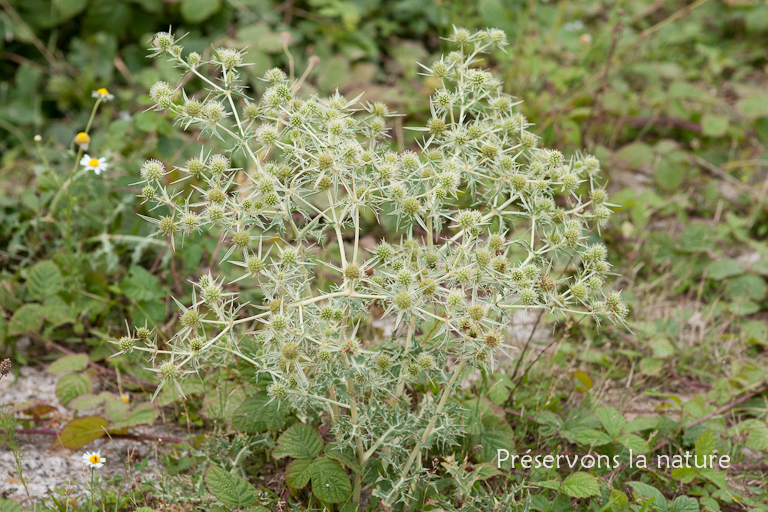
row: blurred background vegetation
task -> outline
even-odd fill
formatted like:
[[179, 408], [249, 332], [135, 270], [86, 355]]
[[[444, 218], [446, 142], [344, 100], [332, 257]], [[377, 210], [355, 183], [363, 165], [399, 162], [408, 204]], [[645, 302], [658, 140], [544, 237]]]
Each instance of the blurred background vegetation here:
[[[167, 63], [144, 58], [150, 37], [161, 29], [184, 35], [185, 50], [205, 53], [220, 45], [247, 49], [249, 84], [257, 91], [264, 89], [258, 78], [269, 68], [290, 66], [280, 34], [290, 34], [288, 48], [298, 76], [313, 54], [321, 59], [308, 78], [308, 92], [356, 95], [365, 91], [364, 100], [384, 100], [406, 116], [392, 128], [394, 148], [414, 148], [414, 134], [403, 127], [421, 125], [428, 119], [427, 100], [435, 85], [420, 75], [416, 60], [428, 65], [447, 46], [442, 39], [454, 25], [470, 28], [493, 27], [505, 30], [511, 45], [490, 63], [503, 78], [507, 91], [524, 101], [521, 107], [547, 147], [594, 154], [600, 158], [617, 211], [605, 235], [613, 263], [622, 277], [618, 284], [634, 311], [629, 321], [635, 335], [597, 334], [583, 326], [578, 340], [565, 341], [549, 365], [573, 359], [586, 370], [619, 380], [631, 366], [637, 384], [670, 390], [692, 381], [729, 388], [723, 401], [760, 376], [768, 350], [768, 213], [766, 209], [768, 156], [768, 3], [761, 0], [622, 0], [612, 1], [436, 0], [0, 0], [0, 355], [25, 364], [31, 352], [19, 349], [18, 339], [29, 338], [34, 347], [58, 346], [57, 354], [82, 343], [96, 362], [115, 352], [105, 341], [122, 332], [126, 316], [136, 325], [174, 322], [174, 307], [167, 299], [171, 290], [184, 301], [192, 290], [176, 276], [195, 274], [211, 266], [217, 240], [200, 237], [172, 256], [165, 242], [144, 240], [151, 228], [137, 217], [136, 179], [141, 162], [152, 156], [172, 164], [198, 151], [195, 137], [175, 129], [165, 116], [149, 111], [148, 88], [158, 80], [172, 81], [176, 74]], [[72, 161], [72, 139], [87, 123], [93, 103], [91, 91], [106, 86], [116, 99], [102, 106], [94, 124], [92, 150], [110, 159], [109, 180], [90, 176], [72, 188], [74, 203], [66, 216], [50, 207]], [[43, 349], [31, 353], [42, 361], [55, 357]], [[130, 369], [138, 378], [152, 378], [138, 367]], [[576, 350], [584, 336], [590, 340], [586, 351]], [[203, 90], [193, 79], [186, 90]]]

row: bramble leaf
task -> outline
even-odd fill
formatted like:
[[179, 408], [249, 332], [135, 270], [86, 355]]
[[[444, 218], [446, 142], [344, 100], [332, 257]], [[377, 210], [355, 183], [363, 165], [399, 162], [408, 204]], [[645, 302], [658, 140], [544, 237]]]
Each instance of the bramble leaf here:
[[246, 507], [254, 505], [258, 501], [259, 495], [255, 487], [238, 476], [229, 473], [223, 469], [217, 466], [210, 466], [206, 472], [205, 477], [206, 486], [210, 492], [226, 505], [233, 507]]
[[319, 435], [312, 426], [300, 423], [297, 423], [282, 434], [278, 440], [278, 444], [272, 454], [275, 459], [286, 457], [301, 458], [313, 458], [319, 454], [323, 447], [323, 442]]

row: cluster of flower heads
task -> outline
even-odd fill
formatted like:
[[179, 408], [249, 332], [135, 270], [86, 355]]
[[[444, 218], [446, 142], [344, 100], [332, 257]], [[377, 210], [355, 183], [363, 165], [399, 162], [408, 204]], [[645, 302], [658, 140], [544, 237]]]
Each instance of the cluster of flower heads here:
[[[423, 70], [440, 85], [430, 97], [431, 118], [419, 130], [419, 151], [392, 152], [389, 137], [391, 111], [381, 102], [368, 103], [336, 93], [327, 98], [302, 96], [300, 83], [276, 68], [263, 75], [264, 93], [252, 98], [242, 80], [243, 53], [234, 49], [217, 49], [207, 59], [196, 53], [187, 54], [170, 33], [159, 33], [152, 39], [152, 56], [165, 55], [204, 84], [205, 94], [189, 95], [181, 86], [158, 81], [149, 91], [155, 109], [168, 112], [184, 130], [197, 130], [230, 145], [229, 153], [201, 149], [199, 155], [173, 166], [151, 159], [141, 167], [141, 198], [159, 214], [147, 219], [156, 226], [156, 234], [176, 242], [193, 233], [208, 229], [224, 234], [226, 248], [221, 262], [232, 265], [233, 279], [206, 274], [195, 281], [196, 302], [181, 306], [180, 330], [164, 350], [154, 344], [150, 331], [143, 327], [117, 341], [122, 352], [150, 351], [154, 369], [168, 382], [232, 352], [273, 377], [269, 395], [300, 407], [317, 403], [331, 408], [366, 393], [400, 397], [416, 378], [448, 380], [444, 370], [448, 359], [476, 366], [493, 365], [499, 353], [506, 350], [511, 315], [517, 310], [542, 311], [559, 318], [572, 313], [621, 323], [629, 311], [617, 293], [606, 291], [605, 282], [611, 271], [599, 233], [612, 214], [606, 191], [597, 185], [600, 163], [590, 155], [564, 156], [560, 151], [541, 148], [517, 102], [491, 73], [476, 66], [480, 55], [507, 45], [504, 33], [495, 29], [474, 33], [458, 28], [451, 39], [458, 48]], [[361, 244], [361, 218], [394, 216], [399, 234], [368, 251]], [[392, 340], [372, 347], [362, 333], [375, 307], [396, 324]], [[260, 288], [264, 305], [242, 304], [237, 293], [239, 284]], [[318, 258], [322, 247], [338, 247], [339, 262]], [[318, 289], [319, 276], [336, 284], [326, 292]], [[234, 169], [231, 157], [240, 154], [247, 164]], [[370, 417], [391, 412], [369, 406]], [[169, 186], [169, 172], [182, 176]]]

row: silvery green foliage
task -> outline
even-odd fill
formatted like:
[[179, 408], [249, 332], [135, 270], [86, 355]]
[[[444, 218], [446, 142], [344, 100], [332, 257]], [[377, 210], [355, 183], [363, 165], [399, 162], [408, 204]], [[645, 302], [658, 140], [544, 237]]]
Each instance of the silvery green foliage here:
[[[248, 164], [242, 169], [233, 169], [228, 156], [201, 147], [199, 157], [174, 164], [184, 179], [167, 185], [168, 167], [156, 160], [147, 161], [141, 169], [143, 199], [153, 206], [156, 235], [180, 244], [190, 234], [207, 229], [224, 236], [222, 275], [204, 274], [195, 281], [196, 301], [180, 307], [180, 330], [161, 351], [141, 329], [117, 341], [121, 351], [144, 351], [165, 384], [234, 355], [270, 379], [269, 395], [291, 409], [329, 413], [336, 441], [364, 466], [377, 459], [392, 481], [374, 491], [389, 503], [405, 497], [421, 477], [421, 455], [426, 448], [453, 444], [462, 433], [460, 407], [448, 400], [465, 368], [493, 369], [500, 355], [507, 352], [511, 315], [519, 310], [548, 313], [557, 320], [573, 314], [621, 322], [628, 310], [618, 294], [603, 291], [610, 270], [604, 245], [591, 242], [611, 215], [606, 193], [595, 181], [601, 167], [593, 156], [564, 157], [559, 151], [542, 149], [514, 98], [502, 92], [502, 84], [489, 72], [476, 66], [482, 54], [505, 46], [505, 35], [496, 29], [474, 33], [457, 28], [451, 39], [458, 49], [423, 70], [439, 85], [430, 99], [432, 118], [421, 130], [420, 151], [392, 152], [387, 129], [393, 113], [382, 103], [365, 103], [336, 94], [328, 98], [302, 97], [299, 84], [275, 68], [262, 78], [269, 85], [259, 99], [250, 97], [241, 80], [242, 52], [229, 49], [216, 49], [208, 62], [195, 52], [187, 56], [168, 32], [153, 38], [153, 56], [167, 55], [185, 75], [193, 74], [207, 84], [207, 95], [191, 98], [181, 86], [158, 82], [149, 91], [157, 110], [167, 111], [180, 127], [231, 142], [231, 154], [245, 154]], [[360, 246], [360, 217], [395, 215], [400, 234], [369, 251]], [[374, 304], [396, 328], [390, 339], [381, 342], [361, 336], [361, 326], [369, 324]], [[418, 408], [411, 408], [410, 389], [417, 380], [440, 386], [440, 394], [422, 396]], [[243, 304], [237, 296], [239, 287], [259, 287], [266, 305]], [[340, 261], [320, 261], [318, 247], [338, 246]], [[333, 281], [331, 289], [318, 289], [319, 274]]]

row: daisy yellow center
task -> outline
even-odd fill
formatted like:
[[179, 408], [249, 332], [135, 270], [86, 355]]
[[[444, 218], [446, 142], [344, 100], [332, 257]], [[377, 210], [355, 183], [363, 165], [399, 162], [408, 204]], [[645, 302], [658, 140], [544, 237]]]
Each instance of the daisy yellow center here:
[[97, 90], [97, 94], [98, 93], [102, 95], [108, 95], [109, 93], [107, 89], [105, 88], [101, 88]]
[[87, 144], [90, 140], [90, 139], [89, 135], [83, 132], [79, 132], [75, 138], [76, 143], [79, 144]]
[[92, 158], [89, 162], [89, 166], [94, 167], [98, 167], [99, 163], [98, 159], [94, 158]]
[[127, 403], [131, 402], [130, 401], [130, 398], [128, 396], [124, 395], [122, 397], [121, 395], [121, 400]]
[[95, 455], [95, 454], [90, 457], [90, 462], [93, 464], [97, 464], [101, 461], [101, 457], [99, 455]]

